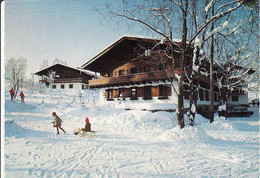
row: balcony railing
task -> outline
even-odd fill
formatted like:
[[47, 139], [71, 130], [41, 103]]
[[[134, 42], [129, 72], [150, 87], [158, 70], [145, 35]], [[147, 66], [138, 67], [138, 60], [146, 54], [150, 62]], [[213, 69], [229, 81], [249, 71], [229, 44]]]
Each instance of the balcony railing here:
[[150, 80], [157, 80], [168, 79], [168, 76], [171, 76], [172, 79], [174, 74], [173, 70], [168, 70], [167, 72], [165, 71], [158, 71], [141, 73], [137, 73], [133, 74], [125, 75], [114, 77], [102, 78], [94, 80], [89, 80], [89, 86], [93, 86], [92, 87], [101, 85], [116, 84], [121, 83], [136, 82], [140, 82]]
[[44, 83], [49, 84], [49, 82], [45, 79], [41, 80], [39, 80], [39, 83]]
[[[85, 80], [82, 78], [64, 78], [60, 79], [54, 79], [54, 83], [73, 83], [78, 82], [83, 83], [87, 83], [87, 80]], [[45, 83], [50, 83], [48, 81], [44, 79], [45, 80], [41, 80], [38, 82]]]
[[[109, 85], [125, 83], [138, 82], [153, 80], [159, 80], [168, 79], [168, 75], [170, 78], [174, 78], [174, 70], [170, 70], [166, 71], [162, 70], [163, 71], [158, 71], [139, 73], [130, 74], [114, 77], [102, 78], [93, 80], [89, 80], [89, 86], [92, 87], [102, 86]], [[205, 82], [208, 83], [209, 81], [209, 77], [201, 75], [199, 76], [200, 80]], [[181, 72], [180, 69], [175, 69], [175, 73], [178, 74], [182, 73]]]
[[84, 82], [83, 78], [64, 78], [62, 79], [54, 79], [54, 83], [68, 83], [75, 82], [79, 82], [83, 83]]
[[240, 89], [234, 89], [230, 91], [231, 96], [233, 94], [237, 95], [235, 94], [245, 94], [245, 91], [241, 89], [243, 88], [238, 88]]

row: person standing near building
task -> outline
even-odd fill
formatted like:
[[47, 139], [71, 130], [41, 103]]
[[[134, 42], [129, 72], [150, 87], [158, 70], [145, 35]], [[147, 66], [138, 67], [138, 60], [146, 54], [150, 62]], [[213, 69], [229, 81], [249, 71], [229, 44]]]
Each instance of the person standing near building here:
[[9, 90], [11, 97], [11, 101], [13, 101], [13, 99], [15, 92], [13, 88], [13, 87]]
[[21, 103], [25, 103], [24, 100], [25, 96], [22, 90], [20, 93], [21, 101]]

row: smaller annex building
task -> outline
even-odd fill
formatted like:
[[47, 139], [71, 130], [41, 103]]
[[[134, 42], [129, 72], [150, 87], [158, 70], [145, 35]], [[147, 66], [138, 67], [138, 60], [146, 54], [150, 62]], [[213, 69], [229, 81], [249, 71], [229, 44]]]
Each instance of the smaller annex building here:
[[97, 73], [87, 70], [70, 67], [66, 65], [62, 64], [55, 64], [51, 66], [43, 69], [35, 73], [35, 75], [41, 76], [41, 79], [38, 81], [41, 83], [45, 83], [48, 88], [57, 89], [87, 89], [88, 87], [88, 81], [93, 79], [97, 79]]

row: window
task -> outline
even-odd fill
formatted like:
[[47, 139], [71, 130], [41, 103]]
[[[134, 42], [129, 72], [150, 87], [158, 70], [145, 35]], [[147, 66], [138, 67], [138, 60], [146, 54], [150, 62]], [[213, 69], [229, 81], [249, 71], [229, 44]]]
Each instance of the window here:
[[82, 90], [86, 89], [85, 88], [84, 84], [83, 86], [82, 84]]
[[167, 96], [167, 87], [162, 85], [160, 85], [159, 88], [159, 96]]
[[160, 85], [159, 88], [159, 96], [164, 96], [164, 86]]
[[113, 98], [113, 90], [108, 90], [108, 97], [109, 99]]
[[125, 96], [124, 92], [125, 90], [121, 88], [120, 90], [119, 88], [119, 98], [124, 98]]
[[175, 68], [180, 68], [180, 63], [181, 59], [177, 60], [176, 58], [174, 61], [174, 68], [177, 69]]
[[114, 94], [113, 90], [109, 89], [111, 90], [106, 90], [105, 94], [106, 92], [105, 96], [107, 101], [114, 101], [114, 97], [113, 92]]
[[209, 101], [209, 91], [207, 90], [205, 90], [205, 97], [206, 101]]
[[144, 72], [150, 72], [150, 66], [145, 66], [144, 68]]
[[160, 64], [159, 66], [159, 70], [165, 70], [166, 68], [166, 64], [164, 63], [165, 64]]
[[64, 89], [66, 87], [63, 85], [61, 85], [61, 89]]
[[131, 68], [131, 74], [137, 73], [137, 68]]
[[214, 93], [214, 101], [217, 102], [218, 100], [217, 93]]
[[108, 77], [113, 77], [113, 72], [108, 72]]
[[204, 100], [204, 90], [203, 89], [199, 89], [199, 96], [200, 100]]
[[52, 88], [55, 89], [56, 89], [56, 85], [53, 85]]
[[73, 84], [70, 84], [69, 87], [71, 90], [73, 88]]
[[238, 96], [236, 95], [237, 96], [232, 96], [232, 101], [238, 101]]
[[145, 56], [150, 56], [151, 49], [150, 51], [150, 49], [146, 49], [145, 52]]
[[124, 75], [124, 70], [119, 70], [119, 76]]
[[148, 87], [144, 87], [144, 99], [151, 99], [152, 98], [151, 87], [150, 86]]
[[136, 88], [132, 88], [131, 91], [131, 97], [133, 98], [137, 98], [137, 89]]

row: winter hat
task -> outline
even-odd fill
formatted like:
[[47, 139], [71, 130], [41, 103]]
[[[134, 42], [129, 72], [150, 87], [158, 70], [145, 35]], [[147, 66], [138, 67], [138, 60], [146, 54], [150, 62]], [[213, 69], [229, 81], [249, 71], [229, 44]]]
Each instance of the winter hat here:
[[86, 123], [90, 122], [89, 121], [88, 116], [85, 120]]
[[55, 116], [56, 116], [56, 112], [53, 112], [52, 115]]

